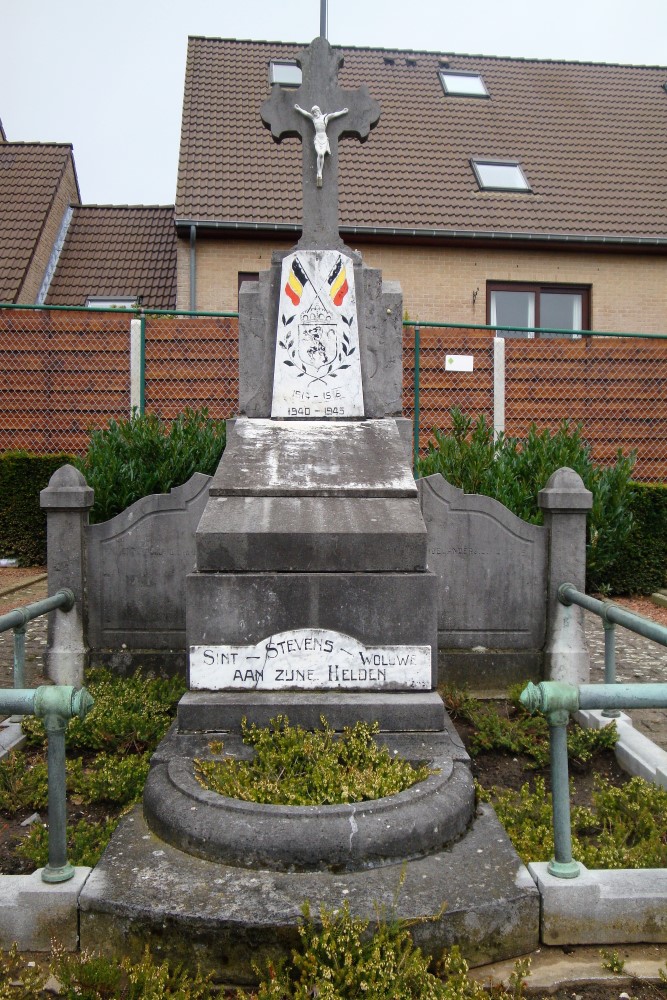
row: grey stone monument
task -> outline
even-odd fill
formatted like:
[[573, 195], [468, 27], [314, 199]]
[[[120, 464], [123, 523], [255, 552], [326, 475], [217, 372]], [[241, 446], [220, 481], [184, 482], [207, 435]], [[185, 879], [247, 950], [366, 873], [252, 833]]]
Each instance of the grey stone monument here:
[[294, 134], [303, 140], [303, 236], [291, 252], [274, 254], [270, 270], [241, 290], [239, 330], [240, 384], [239, 412], [196, 535], [196, 571], [187, 579], [187, 626], [190, 690], [179, 706], [179, 727], [188, 731], [239, 729], [241, 717], [264, 724], [281, 711], [300, 724], [315, 725], [323, 713], [338, 728], [364, 717], [390, 731], [443, 730], [445, 710], [437, 693], [437, 583], [427, 566], [427, 536], [402, 432], [402, 303], [399, 286], [385, 282], [341, 241], [338, 231], [338, 140], [346, 135], [364, 140], [379, 118], [379, 107], [365, 89], [342, 91], [336, 80], [341, 57], [320, 37], [302, 54], [303, 85], [296, 91], [274, 86], [260, 113], [277, 141]]
[[[275, 257], [256, 288], [242, 287], [240, 299], [240, 409], [195, 535], [196, 568], [185, 584], [189, 690], [179, 704], [177, 724], [155, 753], [140, 810], [123, 820], [80, 898], [82, 947], [140, 952], [147, 943], [178, 959], [196, 948], [198, 960], [238, 982], [247, 982], [251, 965], [294, 947], [303, 903], [337, 909], [347, 902], [354, 914], [372, 918], [380, 906], [413, 923], [418, 944], [433, 953], [456, 941], [475, 963], [526, 953], [536, 946], [540, 897], [489, 806], [476, 814], [469, 760], [437, 694], [437, 584], [427, 565], [427, 534], [401, 428], [401, 295], [341, 243], [337, 230], [337, 138], [346, 132], [364, 139], [380, 111], [364, 90], [339, 93], [335, 79], [340, 59], [321, 37], [302, 55], [304, 84], [296, 94], [276, 88], [261, 112], [277, 138], [294, 132], [304, 139], [304, 228], [297, 248]], [[306, 727], [315, 727], [323, 714], [336, 730], [362, 719], [379, 722], [387, 747], [411, 760], [430, 761], [435, 773], [397, 796], [332, 806], [269, 806], [226, 798], [201, 787], [194, 777], [193, 758], [210, 756], [213, 732], [228, 755], [248, 757], [240, 735], [241, 719], [264, 725], [279, 713]]]

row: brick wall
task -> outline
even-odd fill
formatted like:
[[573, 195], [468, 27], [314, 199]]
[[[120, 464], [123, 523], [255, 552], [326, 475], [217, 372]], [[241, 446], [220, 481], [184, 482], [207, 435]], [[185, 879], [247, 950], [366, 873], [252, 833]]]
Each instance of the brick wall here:
[[[399, 281], [403, 291], [405, 312], [412, 319], [451, 321], [474, 324], [486, 324], [486, 281], [514, 281], [589, 285], [591, 289], [591, 328], [603, 331], [622, 331], [652, 333], [667, 333], [667, 256], [534, 250], [383, 246], [370, 244], [360, 246], [366, 264], [382, 269], [384, 278]], [[272, 249], [289, 248], [293, 242], [241, 240], [233, 239], [199, 239], [197, 245], [197, 308], [201, 310], [236, 310], [238, 272], [268, 269]], [[189, 243], [178, 241], [178, 309], [189, 309]]]

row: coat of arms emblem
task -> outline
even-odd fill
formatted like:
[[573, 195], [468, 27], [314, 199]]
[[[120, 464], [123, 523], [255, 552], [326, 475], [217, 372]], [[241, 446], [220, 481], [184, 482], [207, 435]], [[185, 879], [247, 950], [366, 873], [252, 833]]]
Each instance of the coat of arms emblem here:
[[277, 341], [273, 415], [302, 416], [344, 416], [363, 415], [355, 296], [351, 265], [348, 258], [336, 251], [294, 253], [284, 260]]

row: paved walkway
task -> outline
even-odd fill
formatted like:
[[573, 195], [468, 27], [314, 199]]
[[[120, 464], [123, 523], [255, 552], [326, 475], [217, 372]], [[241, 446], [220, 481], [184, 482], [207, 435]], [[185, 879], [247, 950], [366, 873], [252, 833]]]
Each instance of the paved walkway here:
[[[616, 626], [616, 680], [625, 683], [667, 682], [667, 648], [633, 633], [622, 627]], [[591, 683], [604, 682], [604, 631], [601, 619], [589, 612], [585, 612], [585, 634], [591, 658]], [[667, 709], [640, 709], [628, 713], [632, 719], [634, 727], [643, 733], [659, 746], [667, 751]]]
[[[617, 680], [625, 682], [667, 682], [667, 649], [618, 626], [616, 630], [616, 646]], [[26, 686], [31, 688], [45, 682], [44, 655], [46, 647], [46, 618], [38, 618], [28, 625], [26, 644]], [[591, 683], [604, 681], [604, 632], [601, 620], [589, 612], [585, 612], [586, 637], [591, 656]], [[649, 709], [630, 712], [635, 727], [667, 751], [667, 709]], [[46, 580], [6, 595], [0, 595], [0, 614], [45, 597], [47, 592]], [[11, 687], [13, 683], [13, 632], [0, 633], [0, 687]]]
[[[44, 670], [44, 656], [47, 640], [47, 618], [39, 617], [28, 624], [26, 633], [25, 684], [27, 688], [35, 687], [46, 681]], [[40, 600], [47, 596], [47, 583], [45, 579], [37, 583], [6, 594], [2, 593], [2, 576], [0, 572], [0, 615], [5, 614], [14, 609]], [[14, 639], [13, 630], [0, 633], [0, 688], [13, 687], [13, 649]]]

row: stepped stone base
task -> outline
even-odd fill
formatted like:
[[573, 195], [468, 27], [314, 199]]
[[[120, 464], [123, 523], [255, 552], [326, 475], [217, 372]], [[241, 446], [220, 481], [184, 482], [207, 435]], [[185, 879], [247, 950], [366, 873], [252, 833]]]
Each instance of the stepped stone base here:
[[252, 964], [289, 954], [298, 944], [298, 926], [304, 901], [316, 916], [321, 906], [336, 910], [348, 902], [352, 913], [375, 922], [378, 912], [416, 922], [410, 930], [418, 945], [435, 956], [456, 942], [472, 966], [526, 954], [538, 947], [539, 893], [489, 806], [483, 806], [465, 836], [449, 848], [420, 859], [363, 871], [339, 873], [323, 872], [289, 873], [238, 868], [193, 858], [160, 840], [148, 829], [139, 806], [122, 821], [80, 895], [80, 947], [110, 955], [127, 954], [139, 960], [146, 943], [156, 956], [191, 962], [193, 958], [228, 982], [248, 984], [254, 980]]
[[445, 728], [446, 717], [443, 701], [437, 691], [413, 692], [247, 692], [198, 692], [190, 691], [182, 697], [178, 706], [178, 727], [183, 732], [240, 732], [242, 718], [261, 727], [267, 727], [271, 719], [280, 714], [287, 715], [291, 724], [310, 729], [319, 728], [322, 715], [332, 728], [338, 731], [361, 720], [370, 723], [377, 721], [382, 732], [423, 732], [440, 731]]
[[[403, 792], [370, 801], [319, 806], [269, 805], [229, 798], [201, 787], [194, 774], [194, 761], [221, 759], [210, 751], [211, 734], [181, 734], [174, 727], [154, 754], [144, 792], [144, 815], [153, 832], [176, 848], [207, 860], [249, 868], [282, 871], [355, 871], [398, 862], [440, 850], [463, 835], [473, 816], [475, 796], [468, 755], [451, 723], [446, 731], [435, 733], [383, 734], [377, 741], [416, 766], [427, 763], [432, 773]], [[223, 755], [239, 760], [252, 758], [252, 751], [237, 734], [214, 734], [223, 744]]]

